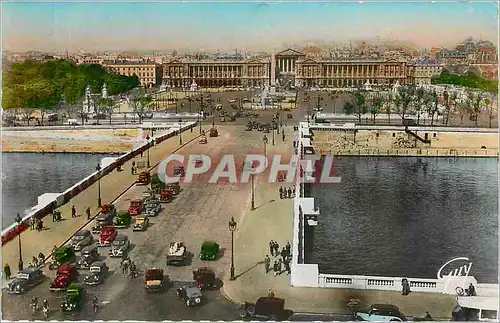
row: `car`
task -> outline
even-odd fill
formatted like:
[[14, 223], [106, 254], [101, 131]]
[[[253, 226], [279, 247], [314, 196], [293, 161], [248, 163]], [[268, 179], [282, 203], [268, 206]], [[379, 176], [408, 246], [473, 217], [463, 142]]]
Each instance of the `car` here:
[[75, 251], [79, 251], [83, 248], [93, 243], [94, 239], [90, 231], [84, 229], [79, 231], [72, 237], [72, 246]]
[[134, 216], [142, 213], [143, 211], [143, 201], [138, 199], [136, 200], [132, 200], [129, 207], [128, 212], [131, 216]]
[[174, 166], [173, 175], [175, 176], [184, 177], [185, 175], [185, 170], [184, 166], [182, 166], [176, 165], [178, 166]]
[[78, 273], [76, 266], [72, 264], [66, 263], [68, 264], [61, 265], [56, 272], [56, 276], [50, 286], [50, 291], [58, 291], [65, 290], [70, 284], [76, 280]]
[[101, 284], [109, 271], [109, 269], [106, 264], [106, 263], [101, 261], [97, 261], [97, 262], [92, 263], [89, 269], [89, 275], [84, 276], [84, 284], [89, 285], [93, 286]]
[[131, 216], [127, 211], [120, 211], [114, 219], [114, 227], [118, 229], [121, 229], [129, 227], [132, 221]]
[[183, 300], [186, 304], [188, 306], [192, 306], [199, 305], [203, 302], [204, 297], [201, 290], [198, 287], [194, 286], [184, 286], [182, 287], [177, 289], [177, 294], [179, 299]]
[[82, 284], [71, 284], [67, 289], [65, 297], [60, 306], [63, 312], [74, 311], [82, 308], [84, 303], [84, 290]]
[[96, 261], [99, 257], [99, 253], [98, 248], [96, 244], [92, 244], [92, 245], [86, 247], [81, 250], [81, 256], [76, 263], [76, 267], [79, 269], [88, 269], [92, 263]]
[[238, 312], [240, 318], [253, 317], [264, 318], [271, 321], [286, 320], [288, 315], [285, 309], [285, 300], [281, 298], [273, 297], [261, 297], [254, 303], [246, 302], [240, 305]]
[[211, 268], [207, 267], [200, 267], [202, 268], [198, 268], [193, 271], [193, 280], [197, 283], [197, 287], [201, 290], [208, 289], [214, 289], [216, 286], [216, 279], [214, 271]]
[[171, 242], [167, 256], [167, 266], [172, 265], [184, 265], [186, 261], [187, 257], [187, 250], [183, 242], [176, 241], [178, 242]]
[[180, 183], [178, 182], [174, 182], [172, 183], [168, 183], [166, 187], [172, 194], [173, 195], [178, 195], [180, 192]]
[[98, 246], [103, 247], [111, 245], [111, 244], [115, 239], [117, 235], [117, 232], [114, 226], [104, 226], [101, 231], [100, 233]]
[[147, 216], [154, 217], [159, 214], [159, 213], [161, 209], [161, 205], [160, 205], [159, 201], [154, 200], [150, 200], [145, 206], [145, 215]]
[[200, 259], [203, 260], [214, 260], [217, 258], [220, 248], [219, 246], [216, 242], [212, 241], [206, 241], [201, 245], [200, 252]]
[[146, 271], [145, 276], [145, 288], [147, 292], [160, 291], [163, 289], [163, 284], [164, 277], [163, 270], [159, 268], [150, 268]]
[[112, 257], [122, 257], [128, 250], [130, 246], [130, 242], [127, 236], [123, 235], [117, 235], [115, 239], [113, 240], [111, 244], [111, 248], [109, 251], [109, 256]]
[[7, 289], [8, 294], [22, 294], [26, 292], [35, 286], [41, 283], [45, 278], [44, 274], [40, 268], [25, 268], [19, 272], [13, 280], [8, 284]]
[[115, 205], [107, 204], [102, 206], [101, 211], [96, 217], [95, 220], [95, 225], [92, 229], [92, 233], [97, 234], [99, 234], [103, 227], [107, 225], [111, 225], [113, 224], [113, 220], [116, 215], [116, 210], [114, 206]]
[[363, 312], [360, 311], [356, 312], [356, 318], [357, 320], [377, 322], [406, 321], [408, 320], [401, 312], [397, 306], [388, 304], [374, 304], [370, 306], [369, 311]]
[[49, 265], [49, 269], [52, 270], [57, 268], [61, 265], [65, 263], [71, 263], [76, 261], [76, 256], [74, 251], [72, 247], [68, 246], [61, 246], [54, 251], [52, 257], [52, 261]]
[[147, 228], [149, 224], [149, 218], [146, 216], [136, 216], [135, 218], [135, 222], [133, 226], [133, 231], [146, 231]]
[[146, 185], [150, 182], [151, 178], [150, 173], [148, 172], [142, 172], [138, 175], [137, 184], [138, 185]]

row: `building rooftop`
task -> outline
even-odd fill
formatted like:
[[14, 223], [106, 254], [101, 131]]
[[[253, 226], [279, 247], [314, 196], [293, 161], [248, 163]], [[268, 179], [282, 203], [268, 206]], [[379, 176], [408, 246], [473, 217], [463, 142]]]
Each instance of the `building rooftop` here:
[[157, 64], [153, 61], [139, 61], [121, 60], [107, 60], [103, 62], [103, 65], [155, 65]]

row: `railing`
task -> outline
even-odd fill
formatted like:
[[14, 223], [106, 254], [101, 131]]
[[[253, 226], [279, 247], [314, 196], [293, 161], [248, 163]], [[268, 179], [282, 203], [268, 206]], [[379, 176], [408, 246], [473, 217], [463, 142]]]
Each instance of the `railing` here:
[[356, 124], [348, 126], [345, 124], [351, 124], [353, 123], [339, 124], [330, 124], [314, 123], [310, 122], [309, 129], [314, 130], [333, 131], [349, 129], [364, 130], [371, 130], [402, 131], [404, 132], [407, 127], [408, 130], [422, 132], [422, 131], [435, 132], [456, 132], [463, 133], [461, 132], [474, 133], [499, 133], [498, 128], [470, 128], [454, 127], [432, 126], [412, 126], [406, 127], [402, 125], [387, 126], [381, 125], [358, 125]]
[[335, 156], [386, 156], [395, 157], [399, 156], [406, 157], [499, 157], [499, 149], [452, 149], [430, 148], [397, 148], [385, 149], [363, 148], [358, 149], [354, 148], [352, 149], [336, 149], [330, 150], [318, 149], [321, 154], [328, 154]]
[[[2, 245], [14, 238], [20, 231], [24, 231], [29, 225], [29, 221], [33, 218], [41, 219], [52, 212], [55, 208], [65, 204], [71, 199], [90, 186], [98, 180], [108, 174], [134, 157], [140, 154], [156, 144], [158, 144], [169, 138], [174, 137], [179, 131], [179, 127], [177, 127], [160, 136], [156, 137], [151, 141], [140, 146], [116, 159], [117, 160], [105, 167], [99, 172], [95, 172], [85, 178], [54, 198], [53, 202], [48, 202], [45, 206], [23, 217], [21, 226], [16, 223], [14, 223], [2, 230]], [[191, 122], [189, 123], [184, 123], [181, 128], [183, 131], [195, 127], [196, 123]]]

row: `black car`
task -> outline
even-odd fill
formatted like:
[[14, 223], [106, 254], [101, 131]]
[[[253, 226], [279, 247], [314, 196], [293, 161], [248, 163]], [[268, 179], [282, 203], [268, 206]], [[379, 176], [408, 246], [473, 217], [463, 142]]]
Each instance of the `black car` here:
[[252, 303], [246, 302], [240, 306], [239, 311], [238, 309], [240, 318], [253, 317], [264, 318], [271, 321], [286, 320], [292, 314], [285, 310], [285, 300], [281, 298], [271, 297], [260, 297], [256, 303]]
[[43, 281], [45, 277], [43, 273], [40, 268], [25, 268], [17, 274], [13, 281], [9, 283], [7, 288], [7, 292], [11, 294], [20, 294], [24, 293], [35, 286], [39, 284]]

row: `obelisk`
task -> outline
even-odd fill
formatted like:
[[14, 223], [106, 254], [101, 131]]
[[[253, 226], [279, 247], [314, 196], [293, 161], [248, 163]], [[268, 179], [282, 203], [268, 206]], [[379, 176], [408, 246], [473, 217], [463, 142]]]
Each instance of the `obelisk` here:
[[276, 60], [275, 55], [276, 54], [272, 53], [271, 58], [271, 71], [270, 75], [271, 81], [270, 85], [274, 87], [275, 86], [276, 76]]

